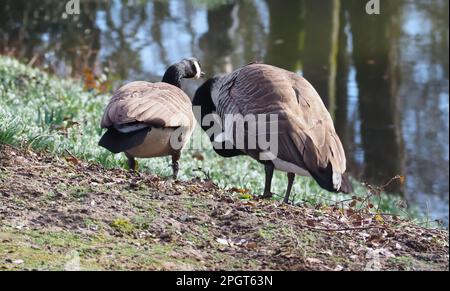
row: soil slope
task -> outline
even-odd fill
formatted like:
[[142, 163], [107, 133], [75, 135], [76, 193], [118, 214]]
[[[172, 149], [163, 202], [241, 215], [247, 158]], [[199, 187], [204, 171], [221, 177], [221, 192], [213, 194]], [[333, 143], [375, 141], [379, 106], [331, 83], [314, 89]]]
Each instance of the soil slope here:
[[147, 173], [131, 174], [121, 169], [106, 169], [98, 165], [85, 163], [73, 157], [58, 157], [0, 145], [0, 270], [16, 269], [23, 270], [268, 270], [449, 270], [448, 231], [428, 229], [393, 216], [372, 214], [369, 210], [351, 211], [338, 207], [324, 206], [313, 208], [285, 205], [273, 201], [257, 200], [241, 189], [221, 190], [209, 180], [171, 181]]

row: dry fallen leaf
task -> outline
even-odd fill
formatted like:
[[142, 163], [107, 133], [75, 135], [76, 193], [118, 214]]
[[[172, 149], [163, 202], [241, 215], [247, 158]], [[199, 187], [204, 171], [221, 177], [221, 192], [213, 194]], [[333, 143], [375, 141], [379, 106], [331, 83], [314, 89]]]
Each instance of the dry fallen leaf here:
[[247, 194], [251, 191], [249, 189], [241, 188], [234, 187], [229, 190], [232, 192], [234, 192], [242, 194]]
[[67, 162], [69, 162], [75, 165], [79, 165], [80, 163], [80, 161], [76, 158], [72, 156], [69, 156], [65, 158]]
[[306, 221], [307, 225], [311, 227], [315, 227], [315, 221], [312, 219], [307, 219]]
[[251, 249], [255, 249], [257, 248], [257, 244], [254, 242], [249, 242], [244, 246], [247, 248]]
[[378, 213], [377, 213], [374, 218], [375, 218], [376, 221], [382, 224], [384, 223], [384, 218]]
[[200, 161], [204, 161], [204, 156], [200, 153], [202, 152], [197, 151], [193, 153], [192, 156], [195, 159]]

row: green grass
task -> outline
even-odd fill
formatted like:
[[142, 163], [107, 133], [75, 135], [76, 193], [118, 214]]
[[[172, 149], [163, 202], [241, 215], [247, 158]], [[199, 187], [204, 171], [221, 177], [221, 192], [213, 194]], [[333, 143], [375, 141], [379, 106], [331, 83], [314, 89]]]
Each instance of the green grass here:
[[[66, 155], [67, 151], [83, 160], [100, 163], [109, 168], [124, 167], [126, 159], [123, 155], [114, 155], [97, 145], [101, 135], [100, 120], [109, 96], [83, 90], [82, 84], [74, 80], [63, 80], [36, 69], [30, 68], [13, 59], [0, 56], [0, 141], [8, 144], [47, 151], [55, 155]], [[208, 140], [197, 127], [190, 145], [202, 146], [203, 161], [191, 158], [195, 150], [191, 147], [183, 152], [181, 163], [180, 179], [189, 179], [197, 176], [201, 178], [209, 177], [221, 187], [236, 187], [248, 189], [255, 194], [261, 193], [264, 182], [263, 166], [248, 157], [224, 159], [214, 153]], [[327, 204], [349, 198], [347, 195], [329, 193], [318, 186], [315, 181], [309, 178], [297, 177], [292, 193], [296, 201], [314, 205]], [[140, 160], [140, 171], [147, 171], [166, 177], [171, 174], [169, 157]], [[274, 177], [272, 191], [282, 195], [286, 187], [287, 179], [284, 173], [277, 172]], [[381, 211], [395, 212], [398, 197], [383, 195]], [[367, 191], [359, 182], [354, 181], [357, 196], [365, 197]], [[73, 195], [84, 195], [74, 190]]]
[[[170, 254], [177, 247], [170, 244], [148, 244], [144, 241], [134, 240], [127, 237], [122, 238], [107, 236], [93, 236], [69, 233], [65, 231], [56, 232], [23, 230], [19, 231], [0, 229], [0, 238], [3, 242], [0, 246], [0, 256], [9, 260], [0, 262], [0, 270], [65, 270], [69, 262], [78, 257], [79, 270], [100, 270], [107, 269], [122, 270], [145, 269], [153, 270], [166, 269], [167, 262], [171, 262], [179, 268], [192, 263], [196, 268], [200, 268], [199, 263], [177, 258], [171, 258]], [[13, 262], [17, 260], [24, 261], [19, 264]], [[146, 245], [145, 249], [139, 245]]]

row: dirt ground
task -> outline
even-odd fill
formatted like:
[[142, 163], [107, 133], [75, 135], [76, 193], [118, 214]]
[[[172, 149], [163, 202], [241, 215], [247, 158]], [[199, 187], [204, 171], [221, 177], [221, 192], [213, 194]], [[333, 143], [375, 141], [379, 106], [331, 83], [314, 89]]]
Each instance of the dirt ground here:
[[146, 173], [132, 174], [120, 169], [106, 169], [101, 166], [80, 161], [73, 157], [58, 157], [0, 145], [0, 270], [240, 270], [449, 270], [448, 231], [425, 228], [394, 216], [374, 214], [364, 210], [357, 213], [332, 206], [309, 207], [284, 205], [276, 201], [258, 200], [241, 189], [221, 190], [213, 182], [194, 179], [190, 181], [171, 181]]

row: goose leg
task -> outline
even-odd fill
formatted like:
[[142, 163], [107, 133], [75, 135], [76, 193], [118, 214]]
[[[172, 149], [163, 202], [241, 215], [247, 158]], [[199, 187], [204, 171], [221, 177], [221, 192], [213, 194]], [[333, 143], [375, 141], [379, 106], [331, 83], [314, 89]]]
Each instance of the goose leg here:
[[272, 177], [273, 179], [274, 165], [271, 163], [266, 163], [265, 166], [265, 183], [264, 194], [263, 192], [262, 198], [271, 198], [272, 196], [271, 189]]
[[293, 173], [288, 173], [288, 184], [287, 189], [284, 200], [284, 203], [288, 204], [289, 203], [289, 199], [290, 193], [292, 189], [293, 183], [295, 178], [295, 174]]
[[128, 159], [128, 164], [130, 173], [131, 172], [136, 172], [137, 170], [137, 164], [135, 158], [127, 153], [125, 153], [125, 154]]
[[179, 162], [178, 162], [180, 158], [180, 151], [178, 151], [172, 154], [172, 165], [173, 175], [173, 179], [177, 179], [178, 174], [179, 170]]

